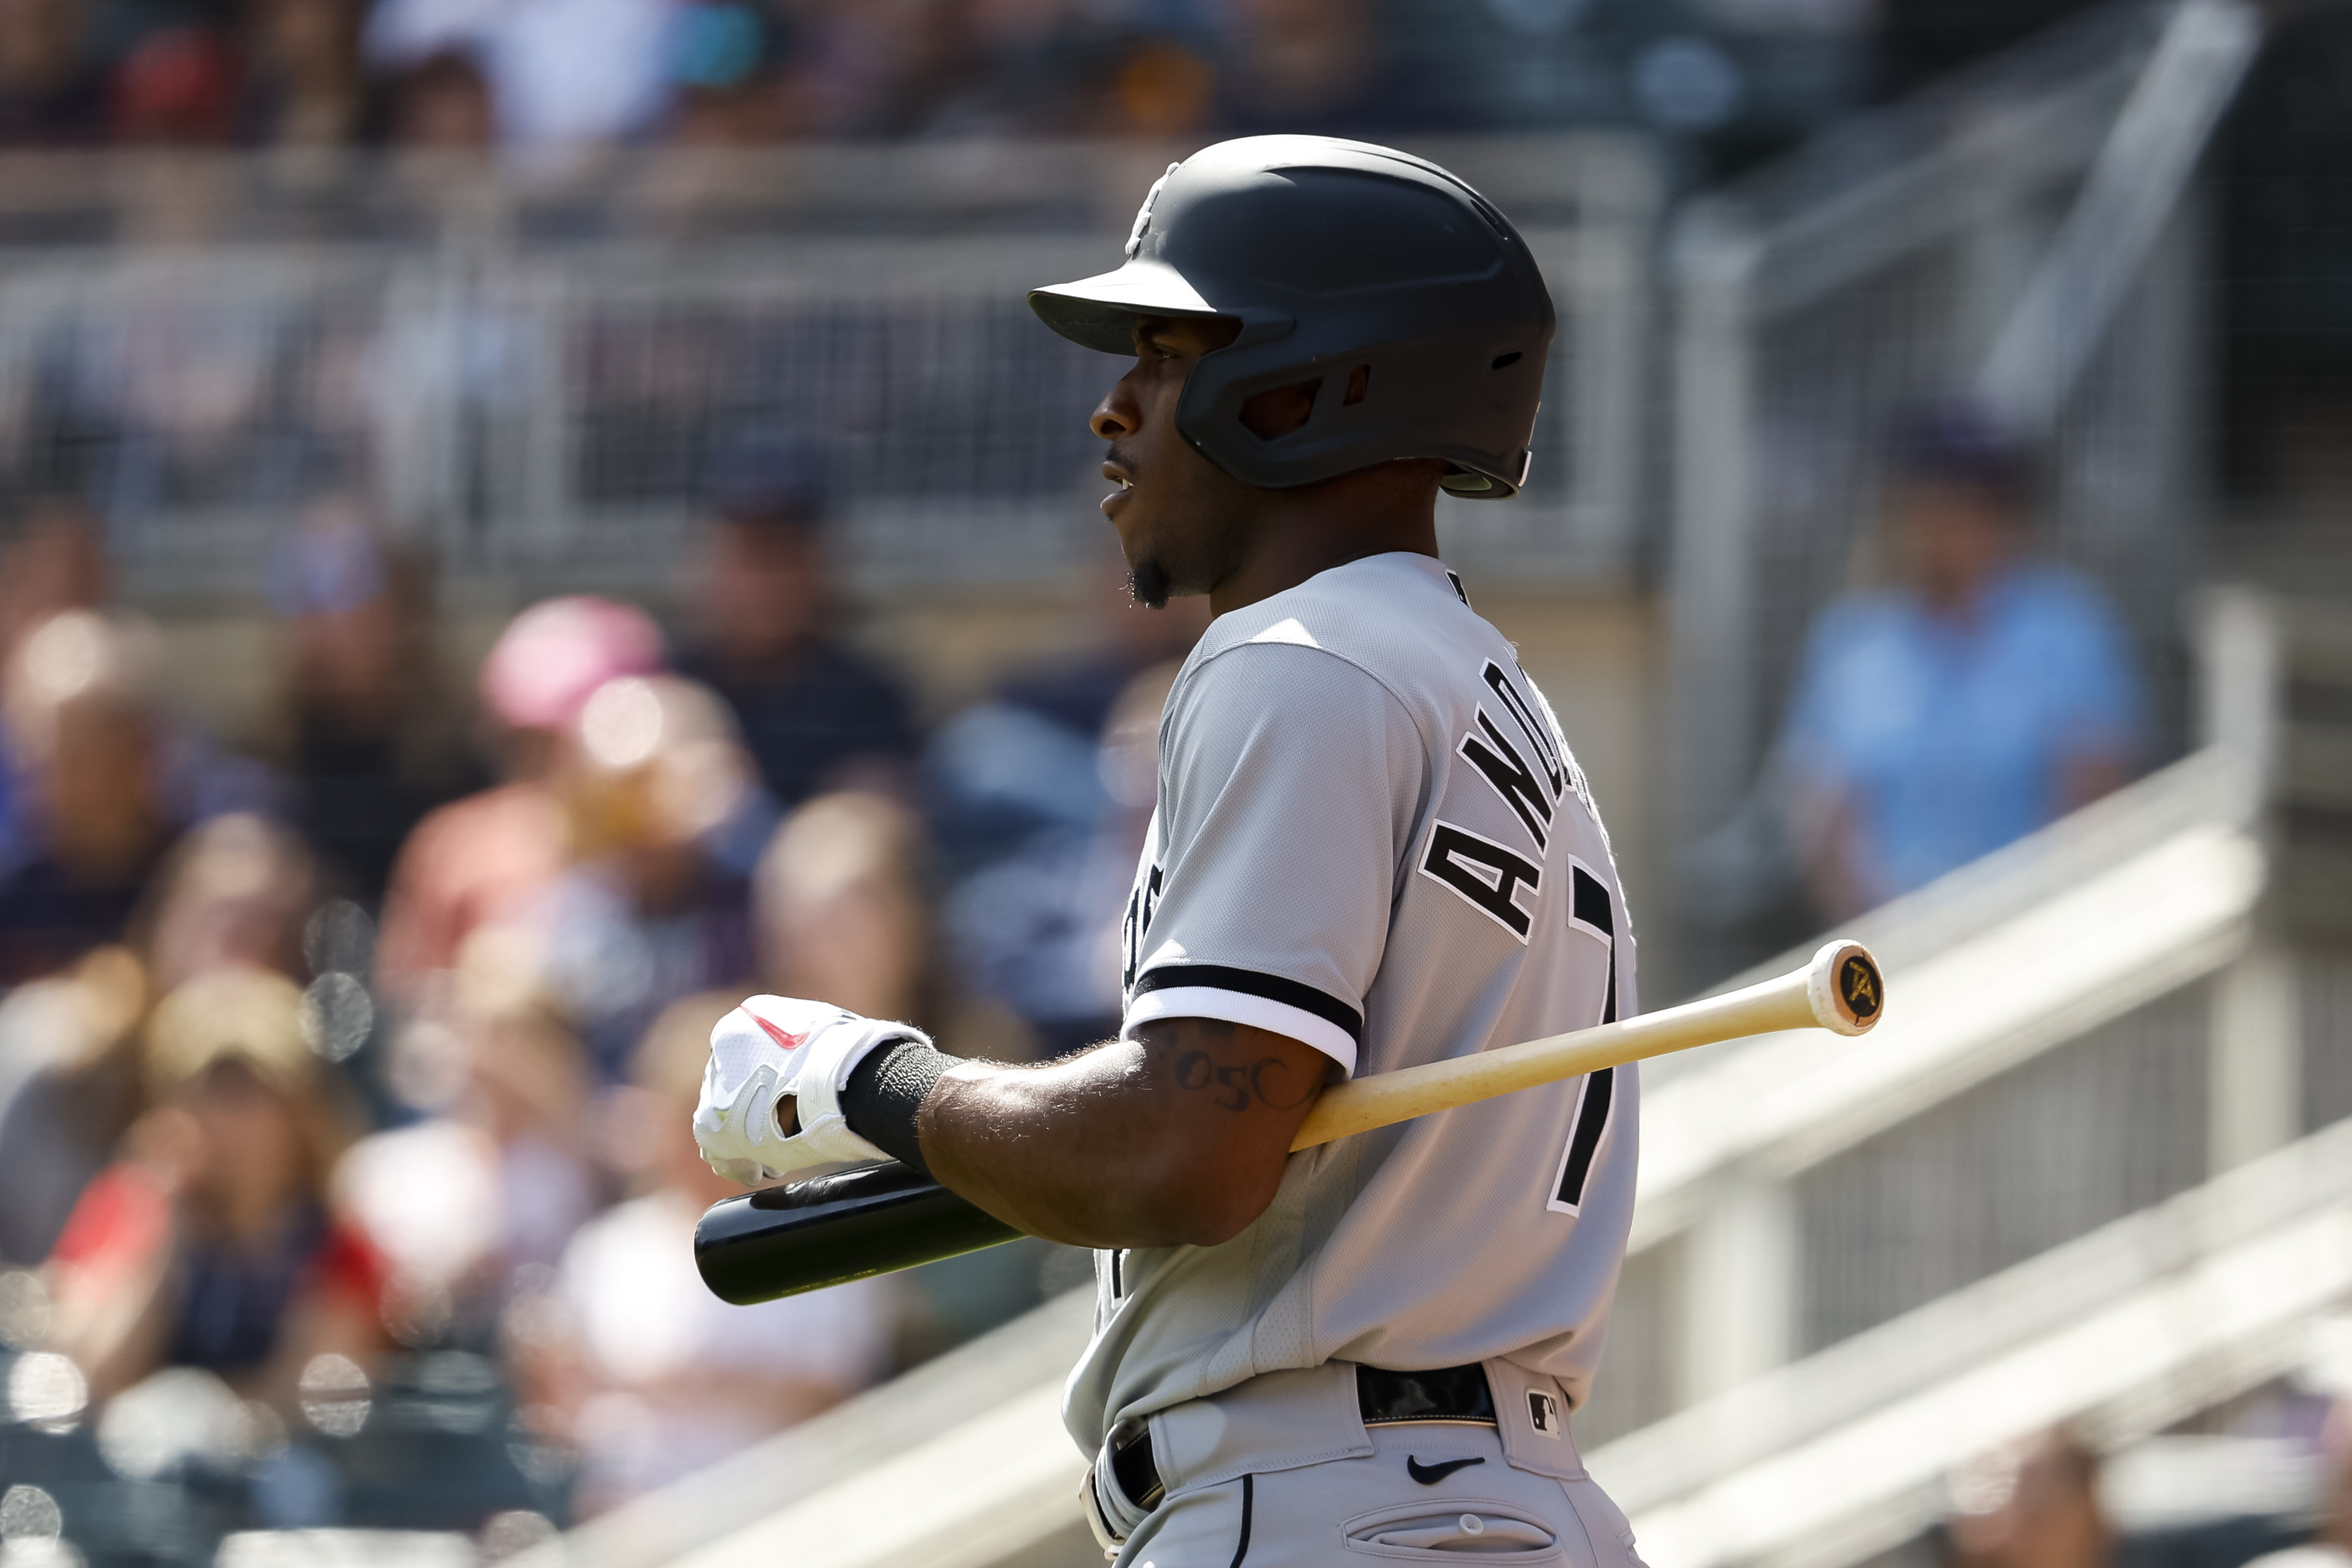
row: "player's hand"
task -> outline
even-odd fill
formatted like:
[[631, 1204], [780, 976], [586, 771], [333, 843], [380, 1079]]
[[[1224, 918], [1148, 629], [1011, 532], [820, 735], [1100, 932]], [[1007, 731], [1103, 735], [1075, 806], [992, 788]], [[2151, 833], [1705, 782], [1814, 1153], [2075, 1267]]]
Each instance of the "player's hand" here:
[[[875, 1047], [899, 1040], [927, 1040], [920, 1031], [907, 1024], [869, 1019], [825, 1003], [758, 994], [727, 1015], [712, 1030], [711, 1052], [693, 1123], [697, 1142], [712, 1170], [747, 1185], [818, 1165], [845, 1162], [887, 1160], [890, 1156], [849, 1129], [837, 1098], [857, 1063]], [[793, 1101], [780, 1122], [779, 1100]]]

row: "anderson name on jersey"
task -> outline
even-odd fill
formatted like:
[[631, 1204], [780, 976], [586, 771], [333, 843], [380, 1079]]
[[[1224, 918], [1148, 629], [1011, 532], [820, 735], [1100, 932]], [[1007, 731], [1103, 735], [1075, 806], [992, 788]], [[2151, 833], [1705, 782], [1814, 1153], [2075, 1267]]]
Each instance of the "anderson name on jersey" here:
[[[1429, 557], [1395, 552], [1350, 563], [1213, 622], [1177, 678], [1162, 718], [1158, 800], [1125, 921], [1126, 1034], [1158, 1017], [1207, 1017], [1257, 1026], [1306, 1042], [1331, 1058], [1334, 1077], [1385, 1071], [1593, 1025], [1635, 1010], [1633, 944], [1606, 836], [1549, 709], [1499, 633], [1469, 607], [1454, 575]], [[1364, 1133], [1292, 1157], [1270, 1208], [1229, 1243], [1098, 1254], [1097, 1331], [1068, 1387], [1065, 1420], [1082, 1446], [1096, 1447], [1114, 1423], [1221, 1392], [1260, 1374], [1339, 1360], [1405, 1369], [1503, 1361], [1556, 1382], [1571, 1405], [1589, 1389], [1630, 1226], [1636, 1153], [1637, 1075], [1628, 1067]]]

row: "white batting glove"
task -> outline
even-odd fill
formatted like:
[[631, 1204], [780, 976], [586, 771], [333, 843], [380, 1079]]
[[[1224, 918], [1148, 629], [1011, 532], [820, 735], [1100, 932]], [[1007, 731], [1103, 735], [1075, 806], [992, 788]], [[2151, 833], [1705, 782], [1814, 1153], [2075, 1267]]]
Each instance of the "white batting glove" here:
[[[713, 1171], [747, 1185], [818, 1165], [845, 1162], [887, 1160], [888, 1154], [849, 1129], [837, 1100], [856, 1065], [877, 1047], [907, 1039], [929, 1041], [922, 1032], [902, 1023], [869, 1019], [822, 1002], [759, 994], [749, 999], [718, 1023], [711, 1036], [711, 1052], [693, 1123], [697, 1142]], [[776, 1121], [777, 1101], [784, 1096], [795, 1097], [799, 1130], [788, 1136]]]

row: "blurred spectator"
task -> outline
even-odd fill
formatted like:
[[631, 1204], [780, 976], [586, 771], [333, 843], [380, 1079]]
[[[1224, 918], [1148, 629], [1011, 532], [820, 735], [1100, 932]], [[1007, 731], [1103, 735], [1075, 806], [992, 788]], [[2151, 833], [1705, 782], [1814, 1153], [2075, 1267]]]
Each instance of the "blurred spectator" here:
[[289, 642], [288, 682], [270, 749], [293, 784], [295, 820], [347, 892], [371, 909], [380, 900], [400, 845], [428, 810], [457, 793], [462, 750], [446, 701], [436, 688], [425, 624], [425, 589], [415, 564], [389, 553], [350, 497], [332, 495], [314, 503], [274, 561], [269, 595]]
[[144, 956], [152, 989], [165, 994], [208, 972], [239, 966], [270, 970], [298, 979], [307, 972], [302, 946], [305, 921], [318, 898], [314, 863], [301, 840], [284, 827], [254, 815], [239, 813], [215, 817], [185, 834], [160, 867], [131, 924], [136, 947]]
[[808, 802], [787, 818], [761, 855], [755, 876], [754, 911], [759, 984], [777, 994], [820, 998], [870, 1016], [906, 1020], [960, 1041], [963, 1053], [993, 1059], [1027, 1060], [1035, 1056], [1034, 1043], [1021, 1019], [990, 999], [973, 995], [954, 984], [932, 914], [927, 847], [919, 817], [896, 798], [844, 791]]
[[1231, 135], [1297, 132], [1381, 139], [1403, 130], [1427, 127], [1426, 71], [1405, 69], [1387, 55], [1370, 0], [1220, 0], [1225, 33], [1217, 66], [1219, 129]]
[[299, 973], [301, 931], [314, 894], [309, 854], [286, 830], [249, 815], [215, 817], [186, 835], [165, 858], [131, 921], [134, 947], [102, 946], [83, 956], [68, 973], [22, 987], [0, 1005], [0, 1257], [34, 1264], [45, 1258], [81, 1191], [112, 1156], [142, 1103], [136, 1038], [148, 997], [220, 969], [245, 966]]
[[583, 1458], [575, 1505], [591, 1513], [713, 1463], [832, 1405], [885, 1372], [894, 1301], [891, 1280], [867, 1280], [752, 1307], [728, 1306], [710, 1294], [693, 1267], [691, 1237], [704, 1208], [741, 1190], [704, 1166], [689, 1129], [713, 1026], [740, 994], [730, 992], [684, 1000], [664, 1012], [634, 1057], [633, 1143], [647, 1152], [645, 1193], [584, 1226], [567, 1250], [552, 1300], [526, 1304], [513, 1315], [513, 1337], [526, 1386], [541, 1409], [560, 1413]]
[[[455, 1099], [439, 1115], [364, 1139], [349, 1152], [340, 1170], [338, 1195], [387, 1257], [394, 1270], [386, 1317], [394, 1331], [411, 1344], [478, 1342], [488, 1335], [520, 1280], [555, 1267], [569, 1238], [599, 1206], [595, 1177], [587, 1156], [592, 1079], [581, 1045], [561, 1023], [520, 996], [477, 994], [452, 1025], [463, 1058]], [[496, 991], [496, 976], [483, 975], [481, 992]]]
[[2328, 1412], [2319, 1440], [2323, 1463], [2321, 1514], [2309, 1542], [2263, 1554], [2249, 1563], [2246, 1568], [2352, 1568], [2352, 1397], [2339, 1396]]
[[359, 50], [363, 11], [362, 0], [261, 0], [253, 19], [247, 61], [245, 130], [247, 140], [279, 147], [343, 147], [377, 140], [384, 128], [382, 91], [365, 71]]
[[675, 97], [667, 139], [676, 146], [742, 147], [772, 142], [781, 138], [783, 99], [775, 80], [776, 30], [764, 8], [738, 0], [694, 0], [678, 7], [674, 24], [672, 67]]
[[121, 143], [218, 147], [235, 141], [240, 66], [230, 42], [209, 27], [183, 24], [154, 30], [131, 47], [115, 71], [109, 88], [109, 117], [112, 139]]
[[399, 146], [413, 151], [444, 153], [481, 153], [494, 146], [496, 136], [495, 110], [489, 84], [472, 57], [462, 49], [446, 48], [431, 53], [399, 75], [394, 86], [394, 135]]
[[1108, 107], [1113, 110], [1099, 125], [1105, 134], [1131, 134], [1151, 138], [1205, 137], [1206, 127], [1215, 102], [1216, 76], [1213, 68], [1198, 51], [1175, 39], [1148, 37], [1134, 41], [1121, 56], [1113, 77], [1114, 92]]
[[617, 677], [652, 672], [663, 663], [660, 633], [641, 612], [606, 600], [577, 596], [544, 601], [514, 618], [484, 660], [479, 680], [480, 703], [505, 783], [427, 815], [403, 847], [391, 874], [377, 957], [377, 979], [391, 1000], [409, 1008], [431, 1007], [473, 931], [526, 907], [561, 874], [566, 860], [564, 815], [551, 783], [565, 731], [597, 689]]
[[1121, 23], [1118, 9], [1078, 0], [974, 0], [949, 9], [943, 24], [957, 34], [950, 79], [944, 80], [923, 131], [929, 135], [1072, 135], [1114, 133], [1180, 134], [1196, 129], [1205, 118], [1213, 89], [1213, 75], [1200, 56], [1168, 38], [1137, 36]]
[[133, 906], [175, 827], [164, 788], [162, 739], [149, 701], [152, 649], [142, 629], [83, 610], [52, 617], [22, 641], [5, 673], [5, 718], [9, 752], [20, 772], [10, 862], [0, 866], [0, 985], [55, 973], [94, 946], [121, 940]]
[[955, 887], [947, 899], [946, 921], [961, 970], [980, 991], [1009, 1006], [1034, 1030], [1048, 1055], [1078, 1048], [1116, 1033], [1118, 979], [1114, 940], [1156, 787], [1157, 725], [1171, 674], [1207, 623], [1206, 600], [1181, 599], [1156, 612], [1135, 605], [1124, 584], [1124, 563], [1108, 548], [1100, 552], [1083, 600], [1090, 612], [1078, 647], [1023, 669], [940, 728], [925, 757], [925, 773], [935, 820]]
[[563, 157], [639, 134], [655, 126], [669, 102], [674, 5], [664, 0], [382, 0], [366, 20], [366, 53], [380, 70], [401, 71], [452, 50], [471, 58], [487, 80], [500, 145], [526, 155]]
[[931, 1022], [939, 998], [923, 994], [931, 961], [930, 926], [920, 881], [920, 826], [910, 811], [893, 800], [866, 794], [845, 793], [818, 797], [795, 811], [776, 832], [758, 863], [755, 885], [760, 980], [778, 994], [819, 998], [868, 1016]]
[[821, 456], [813, 447], [786, 437], [759, 435], [735, 440], [719, 453], [710, 479], [710, 520], [690, 568], [685, 595], [698, 640], [678, 661], [679, 670], [709, 685], [733, 710], [766, 788], [787, 808], [831, 787], [903, 788], [919, 742], [907, 694], [897, 677], [844, 643], [835, 629], [838, 609], [824, 525], [826, 503]]
[[146, 978], [137, 960], [124, 948], [109, 945], [85, 954], [70, 973], [23, 985], [0, 1001], [0, 1265], [35, 1266], [45, 1260], [84, 1188], [110, 1159], [142, 1103], [136, 1028], [145, 1010]]
[[1179, 666], [1170, 661], [1144, 670], [1128, 682], [1086, 762], [1098, 798], [1087, 818], [1040, 826], [1006, 856], [967, 879], [950, 898], [948, 920], [962, 965], [981, 989], [1013, 1008], [1036, 1034], [1045, 1055], [1066, 1054], [1118, 1035], [1121, 1003], [1120, 910], [1129, 894], [1156, 795], [1159, 721]]
[[104, 132], [104, 83], [90, 51], [89, 6], [81, 0], [0, 0], [0, 147], [25, 149], [71, 147], [98, 142]]
[[[33, 503], [17, 535], [0, 554], [0, 676], [5, 676], [18, 645], [43, 623], [66, 611], [96, 609], [106, 602], [109, 586], [108, 563], [99, 529], [81, 502], [66, 497], [48, 497]], [[19, 767], [5, 726], [0, 726], [0, 868], [8, 865], [18, 827], [14, 814]]]
[[110, 574], [102, 532], [88, 508], [75, 498], [50, 495], [32, 503], [22, 526], [0, 557], [0, 668], [5, 668], [18, 644], [42, 623], [67, 610], [100, 608], [109, 597]]
[[730, 717], [707, 688], [673, 677], [625, 677], [606, 684], [583, 706], [568, 739], [559, 788], [571, 866], [512, 923], [520, 956], [517, 965], [571, 1021], [608, 1079], [621, 1077], [630, 1052], [662, 1009], [686, 995], [743, 980], [752, 969], [749, 923], [749, 872], [772, 821]]
[[792, 8], [795, 46], [782, 81], [788, 127], [795, 133], [813, 136], [874, 137], [908, 134], [924, 125], [955, 62], [953, 31], [941, 26], [939, 0], [803, 0]]
[[1899, 432], [1890, 511], [1906, 584], [1830, 605], [1811, 632], [1780, 744], [1795, 780], [1791, 834], [1821, 914], [1843, 920], [2002, 847], [2114, 789], [2127, 778], [2140, 742], [2141, 693], [2126, 636], [2106, 604], [2085, 581], [2027, 556], [2031, 474], [2026, 454], [1976, 412], [1948, 402], [1916, 412]]
[[[1090, 747], [1099, 739], [1133, 679], [1157, 665], [1183, 659], [1207, 626], [1210, 614], [1205, 597], [1179, 598], [1154, 611], [1133, 602], [1125, 562], [1112, 544], [1099, 544], [1083, 590], [1083, 620], [1076, 648], [1046, 658], [1018, 670], [1003, 681], [989, 706], [1002, 706], [1047, 721]], [[1087, 765], [1074, 770], [1076, 775], [1093, 782], [1096, 770]]]
[[2097, 1495], [2098, 1460], [2073, 1433], [2059, 1428], [2035, 1436], [1994, 1454], [1954, 1479], [1954, 1510], [1948, 1521], [1954, 1568], [2105, 1568], [2113, 1553], [2114, 1537]]
[[366, 1357], [380, 1348], [381, 1263], [364, 1237], [326, 1207], [327, 1183], [347, 1131], [341, 1105], [303, 1033], [302, 993], [283, 976], [236, 968], [206, 974], [166, 996], [148, 1024], [146, 1079], [154, 1109], [131, 1132], [128, 1157], [101, 1174], [84, 1194], [50, 1258], [58, 1342], [80, 1364], [100, 1401], [167, 1365], [203, 1367], [291, 1416], [300, 1373], [319, 1354]]

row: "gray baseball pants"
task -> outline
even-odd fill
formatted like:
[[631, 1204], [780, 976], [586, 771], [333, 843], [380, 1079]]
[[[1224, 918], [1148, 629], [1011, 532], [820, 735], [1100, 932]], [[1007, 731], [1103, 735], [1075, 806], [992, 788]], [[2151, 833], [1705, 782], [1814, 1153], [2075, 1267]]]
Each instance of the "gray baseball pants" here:
[[1256, 1379], [1232, 1396], [1166, 1412], [1153, 1430], [1170, 1495], [1140, 1520], [1126, 1510], [1116, 1568], [1304, 1568], [1308, 1565], [1438, 1563], [1477, 1554], [1543, 1568], [1643, 1568], [1625, 1516], [1585, 1471], [1558, 1411], [1557, 1384], [1489, 1363], [1501, 1426], [1440, 1419], [1366, 1426], [1351, 1417], [1352, 1384], [1324, 1370]]

